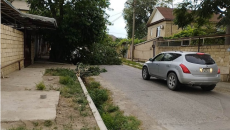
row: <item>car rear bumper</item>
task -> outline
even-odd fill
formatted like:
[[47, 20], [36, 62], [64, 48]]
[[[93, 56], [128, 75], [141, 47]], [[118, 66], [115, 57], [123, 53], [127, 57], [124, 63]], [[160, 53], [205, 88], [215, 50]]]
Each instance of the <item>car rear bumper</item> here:
[[191, 74], [183, 74], [179, 79], [179, 80], [182, 84], [197, 85], [212, 85], [217, 84], [220, 80], [220, 75], [218, 74], [214, 77], [201, 77], [195, 76]]

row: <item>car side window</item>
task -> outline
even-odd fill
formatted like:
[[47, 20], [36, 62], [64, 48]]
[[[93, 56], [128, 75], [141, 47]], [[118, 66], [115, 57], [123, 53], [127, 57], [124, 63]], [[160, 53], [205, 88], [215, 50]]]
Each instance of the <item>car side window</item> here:
[[176, 59], [181, 56], [181, 54], [173, 53], [165, 53], [163, 59], [162, 57], [162, 61], [172, 61]]
[[165, 54], [160, 54], [156, 57], [155, 57], [153, 61], [161, 61], [164, 55]]

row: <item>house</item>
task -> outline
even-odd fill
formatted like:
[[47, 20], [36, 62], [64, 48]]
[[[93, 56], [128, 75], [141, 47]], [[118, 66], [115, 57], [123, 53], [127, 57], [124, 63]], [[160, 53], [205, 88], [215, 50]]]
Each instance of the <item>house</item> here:
[[[171, 8], [160, 7], [156, 7], [153, 11], [147, 23], [148, 30], [147, 41], [151, 39], [153, 39], [157, 37], [167, 37], [172, 36], [172, 35], [180, 32], [182, 30], [178, 28], [178, 26], [173, 24], [173, 20], [175, 16], [173, 14], [173, 9]], [[217, 23], [219, 21], [218, 19], [218, 15], [213, 15], [213, 16], [209, 21], [213, 23]]]
[[23, 13], [16, 9], [11, 3], [6, 0], [1, 0], [1, 76], [3, 77], [8, 74], [17, 70], [19, 70], [24, 67], [26, 67], [34, 63], [34, 61], [37, 56], [37, 55], [41, 50], [42, 36], [43, 35], [39, 33], [39, 30], [45, 30], [50, 29], [54, 30], [57, 28], [57, 24], [55, 19], [41, 16]]
[[13, 0], [11, 4], [17, 9], [21, 12], [24, 13], [28, 13], [30, 8], [26, 0]]
[[111, 34], [108, 36], [111, 37], [114, 42], [117, 38], [117, 37]]

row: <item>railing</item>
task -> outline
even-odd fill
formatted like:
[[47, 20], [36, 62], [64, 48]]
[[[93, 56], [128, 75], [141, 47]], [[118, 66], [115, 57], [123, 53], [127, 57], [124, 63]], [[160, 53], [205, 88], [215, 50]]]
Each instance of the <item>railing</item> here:
[[[19, 60], [17, 60], [15, 61], [10, 63], [3, 66], [1, 66], [1, 69], [11, 65], [18, 62], [19, 70], [21, 70], [21, 66], [20, 63], [23, 59], [24, 60], [24, 58]], [[2, 75], [3, 79], [4, 78], [3, 71], [1, 71]]]

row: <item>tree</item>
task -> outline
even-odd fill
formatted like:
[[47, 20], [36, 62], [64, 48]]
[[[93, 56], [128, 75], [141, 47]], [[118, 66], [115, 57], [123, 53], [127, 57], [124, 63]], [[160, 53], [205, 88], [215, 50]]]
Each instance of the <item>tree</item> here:
[[[178, 8], [174, 10], [175, 17], [174, 22], [178, 27], [183, 29], [184, 28], [190, 24], [193, 23], [197, 23], [199, 27], [200, 27], [206, 24], [213, 15], [214, 14], [215, 14], [219, 15], [218, 20], [219, 18], [219, 22], [217, 23], [217, 27], [227, 27], [226, 32], [226, 34], [230, 34], [230, 1], [228, 0], [203, 0], [197, 1], [199, 0], [194, 0], [194, 2], [186, 0], [183, 3], [179, 4]], [[226, 37], [225, 42], [225, 44], [230, 44], [230, 37]]]
[[106, 35], [104, 39], [102, 39], [99, 43], [95, 43], [90, 46], [90, 51], [85, 51], [88, 53], [84, 53], [84, 51], [80, 51], [80, 54], [85, 56], [81, 57], [83, 62], [86, 63], [93, 65], [107, 65], [105, 64], [112, 65], [117, 65], [121, 64], [121, 60], [119, 59], [119, 55], [116, 51], [116, 46], [114, 46], [112, 38], [107, 35]]
[[76, 48], [86, 48], [90, 49], [91, 45], [99, 42], [106, 37], [106, 25], [108, 22], [106, 18], [108, 16], [105, 12], [105, 10], [110, 4], [108, 0], [27, 0], [30, 5], [30, 13], [48, 17], [52, 17], [56, 19], [58, 27], [56, 30], [46, 31], [41, 32], [45, 35], [46, 40], [51, 44], [51, 51], [50, 56], [51, 60], [58, 61], [62, 61], [66, 60]]
[[[154, 7], [160, 6], [163, 7], [170, 7], [172, 2], [172, 0], [134, 0], [136, 1], [135, 8], [135, 38], [141, 39], [147, 35], [147, 28], [146, 24], [150, 16], [154, 9]], [[131, 38], [132, 36], [133, 15], [133, 4], [132, 6], [133, 0], [127, 0], [125, 7], [123, 11], [123, 16], [126, 22], [126, 30], [128, 34], [128, 38]]]

